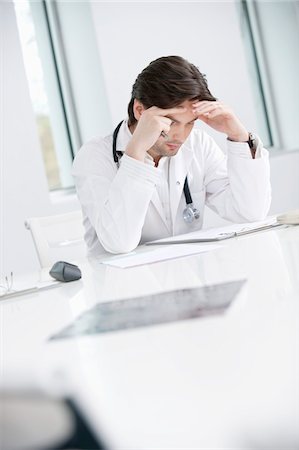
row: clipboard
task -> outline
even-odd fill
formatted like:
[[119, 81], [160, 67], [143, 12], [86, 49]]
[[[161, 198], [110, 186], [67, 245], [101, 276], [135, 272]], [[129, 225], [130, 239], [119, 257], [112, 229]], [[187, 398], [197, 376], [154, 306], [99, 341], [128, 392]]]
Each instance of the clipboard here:
[[[203, 243], [216, 242], [228, 239], [253, 233], [271, 229], [279, 227], [284, 227], [287, 225], [278, 222], [266, 223], [260, 226], [256, 226], [253, 224], [244, 224], [238, 227], [236, 226], [236, 231], [223, 231], [217, 232], [212, 236], [204, 236], [204, 231], [201, 237], [200, 232], [198, 237], [194, 236], [194, 233], [190, 233], [190, 239], [187, 234], [183, 238], [175, 239], [173, 237], [160, 240], [152, 241], [145, 243], [145, 245], [169, 245], [176, 244], [199, 243]], [[231, 226], [228, 227], [231, 228]]]
[[222, 233], [214, 237], [190, 238], [189, 240], [188, 238], [179, 240], [164, 240], [160, 242], [159, 240], [157, 241], [151, 241], [144, 244], [149, 246], [154, 245], [167, 245], [178, 244], [195, 243], [216, 242], [232, 238], [236, 236], [236, 232], [229, 232], [227, 233]]

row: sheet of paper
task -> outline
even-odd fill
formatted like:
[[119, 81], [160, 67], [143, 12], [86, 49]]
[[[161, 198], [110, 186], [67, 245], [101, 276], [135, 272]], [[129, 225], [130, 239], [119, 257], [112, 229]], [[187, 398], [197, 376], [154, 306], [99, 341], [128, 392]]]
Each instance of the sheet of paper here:
[[111, 258], [103, 261], [100, 263], [116, 267], [126, 268], [163, 261], [204, 252], [211, 251], [219, 247], [219, 245], [204, 245], [197, 244], [193, 245], [178, 245], [157, 248], [143, 252], [135, 252], [132, 254], [115, 258]]
[[150, 243], [157, 243], [157, 244], [165, 242], [170, 244], [174, 241], [186, 241], [196, 239], [206, 239], [204, 238], [215, 239], [224, 234], [237, 233], [257, 229], [263, 226], [273, 225], [277, 223], [276, 217], [269, 217], [262, 221], [246, 223], [238, 224], [232, 224], [224, 227], [220, 227], [197, 231], [180, 235], [153, 241]]

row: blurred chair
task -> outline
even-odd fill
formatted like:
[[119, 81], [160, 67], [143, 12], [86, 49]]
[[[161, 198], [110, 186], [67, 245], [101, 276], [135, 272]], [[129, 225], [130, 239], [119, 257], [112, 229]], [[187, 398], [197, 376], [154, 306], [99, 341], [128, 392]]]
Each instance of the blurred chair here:
[[51, 267], [57, 261], [61, 260], [63, 261], [74, 262], [85, 257], [87, 252], [86, 246], [84, 240], [84, 228], [82, 222], [82, 214], [80, 210], [63, 214], [50, 216], [29, 218], [25, 222], [25, 226], [31, 233], [39, 260], [41, 268]]
[[0, 447], [4, 450], [62, 450], [87, 449], [104, 450], [108, 448], [99, 437], [99, 433], [95, 434], [83, 412], [79, 406], [73, 399], [60, 397], [48, 394], [38, 390], [35, 391], [18, 389], [14, 391], [0, 390], [1, 413], [0, 418], [1, 442]]

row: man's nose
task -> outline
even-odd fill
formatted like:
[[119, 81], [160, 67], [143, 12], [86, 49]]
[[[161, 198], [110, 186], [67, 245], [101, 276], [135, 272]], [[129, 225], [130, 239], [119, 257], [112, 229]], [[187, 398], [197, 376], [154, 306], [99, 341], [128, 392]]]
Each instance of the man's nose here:
[[184, 139], [185, 131], [184, 126], [176, 126], [174, 130], [173, 137], [174, 141], [175, 140], [183, 141]]

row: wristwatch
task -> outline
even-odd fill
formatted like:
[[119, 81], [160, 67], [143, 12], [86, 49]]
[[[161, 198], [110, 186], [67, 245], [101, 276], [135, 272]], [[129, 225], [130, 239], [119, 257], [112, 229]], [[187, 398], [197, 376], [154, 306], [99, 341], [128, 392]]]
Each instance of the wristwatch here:
[[255, 159], [256, 150], [257, 146], [256, 137], [253, 133], [249, 132], [249, 139], [247, 141], [248, 144], [252, 155], [252, 158]]
[[256, 141], [256, 137], [253, 133], [249, 132], [249, 138], [247, 142], [251, 150], [256, 150], [256, 145], [257, 147]]

